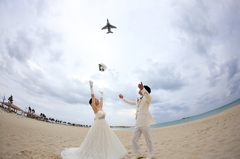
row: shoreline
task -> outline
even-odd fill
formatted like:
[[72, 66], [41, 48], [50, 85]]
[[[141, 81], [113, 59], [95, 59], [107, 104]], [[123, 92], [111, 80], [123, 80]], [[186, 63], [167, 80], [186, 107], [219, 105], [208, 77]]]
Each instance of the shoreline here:
[[[240, 104], [240, 98], [230, 103], [212, 110], [199, 114], [193, 116], [185, 117], [184, 118], [166, 122], [161, 123], [157, 123], [151, 126], [151, 128], [160, 128], [169, 126], [182, 124], [190, 122], [195, 121], [206, 118], [210, 116], [215, 115], [222, 112], [237, 106]], [[12, 109], [10, 110], [6, 107], [0, 105], [0, 109], [8, 113], [10, 113], [24, 117], [37, 120], [48, 123], [64, 125], [71, 126], [76, 126], [83, 127], [88, 128], [86, 127], [91, 127], [91, 125], [87, 125], [67, 122], [62, 122], [62, 121], [57, 123], [54, 121], [45, 120], [38, 118], [29, 117], [25, 115], [17, 113], [17, 110], [16, 112], [13, 110]], [[110, 124], [110, 128], [114, 129], [131, 130], [135, 127], [133, 126], [123, 126], [125, 125], [111, 126]]]

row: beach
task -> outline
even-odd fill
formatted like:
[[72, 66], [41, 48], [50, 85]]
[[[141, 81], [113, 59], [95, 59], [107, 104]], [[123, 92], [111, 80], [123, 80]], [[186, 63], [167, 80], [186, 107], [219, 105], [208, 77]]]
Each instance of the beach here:
[[[240, 159], [240, 105], [236, 106], [218, 114], [202, 119], [178, 125], [152, 129], [152, 135], [154, 143], [155, 153], [155, 159]], [[32, 119], [11, 113], [7, 113], [0, 108], [0, 159], [61, 159], [60, 153], [64, 148], [71, 147], [78, 147], [84, 139], [89, 129], [81, 127], [49, 123]], [[128, 158], [133, 157], [133, 150], [131, 141], [133, 130], [114, 130], [114, 131], [128, 152]], [[146, 157], [147, 153], [147, 147], [143, 136], [141, 136], [140, 143], [143, 156]]]

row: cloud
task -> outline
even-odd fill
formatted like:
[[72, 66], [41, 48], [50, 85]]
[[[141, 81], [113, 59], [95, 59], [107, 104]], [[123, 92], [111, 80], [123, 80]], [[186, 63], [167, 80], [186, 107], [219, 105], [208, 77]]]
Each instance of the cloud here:
[[210, 6], [212, 6], [216, 4], [211, 4], [207, 1], [200, 0], [202, 1], [186, 2], [179, 2], [179, 4], [174, 8], [176, 8], [177, 16], [176, 20], [172, 22], [173, 26], [179, 31], [181, 37], [179, 37], [183, 43], [184, 44], [188, 47], [192, 48], [194, 52], [195, 52], [200, 55], [204, 55], [204, 56], [208, 55], [212, 45], [213, 41], [214, 38], [219, 35], [219, 29], [213, 21], [211, 15], [212, 17]]
[[10, 57], [14, 58], [19, 61], [21, 62], [25, 62], [29, 59], [30, 59], [32, 55], [33, 45], [33, 41], [29, 38], [29, 34], [25, 34], [27, 33], [23, 31], [19, 31], [17, 34], [17, 38], [13, 40], [12, 38], [11, 42], [9, 39], [6, 39], [5, 45], [6, 43], [7, 52], [10, 56]]
[[233, 78], [235, 74], [236, 75], [239, 71], [240, 73], [240, 69], [239, 67], [238, 69], [239, 65], [240, 62], [238, 58], [235, 58], [231, 59], [225, 63], [225, 66], [227, 70], [228, 74], [228, 80]]
[[220, 79], [224, 78], [224, 74], [223, 74], [225, 71], [224, 67], [220, 64], [219, 66], [216, 62], [212, 61], [208, 64], [209, 76], [210, 77], [207, 77], [208, 82], [209, 80], [209, 85], [210, 87], [214, 87], [218, 82]]
[[226, 80], [226, 82], [228, 82], [236, 75], [240, 72], [239, 65], [239, 58], [237, 57], [230, 57], [226, 62], [222, 63], [210, 62], [208, 66], [209, 72], [209, 77], [207, 77], [207, 79], [209, 82], [209, 86], [212, 87], [216, 86], [219, 80]]
[[165, 90], [174, 91], [182, 89], [187, 83], [187, 80], [183, 78], [180, 72], [178, 72], [178, 71], [174, 65], [162, 65], [162, 64], [158, 62], [148, 61], [148, 68], [144, 70], [139, 70], [141, 69], [136, 70], [136, 72], [141, 80], [145, 83], [151, 87], [151, 89], [161, 89]]
[[35, 30], [29, 28], [27, 29], [23, 29], [18, 31], [16, 35], [16, 38], [12, 37], [11, 38], [6, 38], [5, 43], [6, 48], [6, 52], [11, 58], [15, 58], [17, 61], [25, 63], [30, 59], [35, 57], [39, 55], [43, 55], [44, 54], [48, 56], [48, 60], [52, 61], [56, 61], [55, 62], [60, 60], [63, 53], [64, 52], [60, 51], [61, 38], [60, 34], [53, 31], [49, 31], [49, 30], [45, 28], [39, 28]]
[[228, 74], [227, 79], [227, 87], [229, 91], [227, 95], [228, 96], [238, 95], [240, 92], [240, 65], [239, 58], [234, 58], [230, 60], [225, 63], [225, 66]]

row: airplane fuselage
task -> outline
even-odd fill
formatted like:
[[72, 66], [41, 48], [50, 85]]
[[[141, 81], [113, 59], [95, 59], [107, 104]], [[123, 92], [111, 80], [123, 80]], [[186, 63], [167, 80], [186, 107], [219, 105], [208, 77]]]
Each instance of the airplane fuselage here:
[[107, 35], [109, 33], [113, 33], [111, 30], [111, 28], [116, 28], [116, 27], [110, 24], [108, 19], [107, 18], [107, 22], [106, 26], [103, 27], [102, 30], [104, 29], [108, 29]]

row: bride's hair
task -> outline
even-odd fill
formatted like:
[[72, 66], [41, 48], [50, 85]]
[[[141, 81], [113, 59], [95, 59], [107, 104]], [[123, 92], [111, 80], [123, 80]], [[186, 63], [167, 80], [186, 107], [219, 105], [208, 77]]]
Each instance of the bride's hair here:
[[91, 103], [92, 105], [92, 97], [89, 101], [89, 103], [92, 107]]

